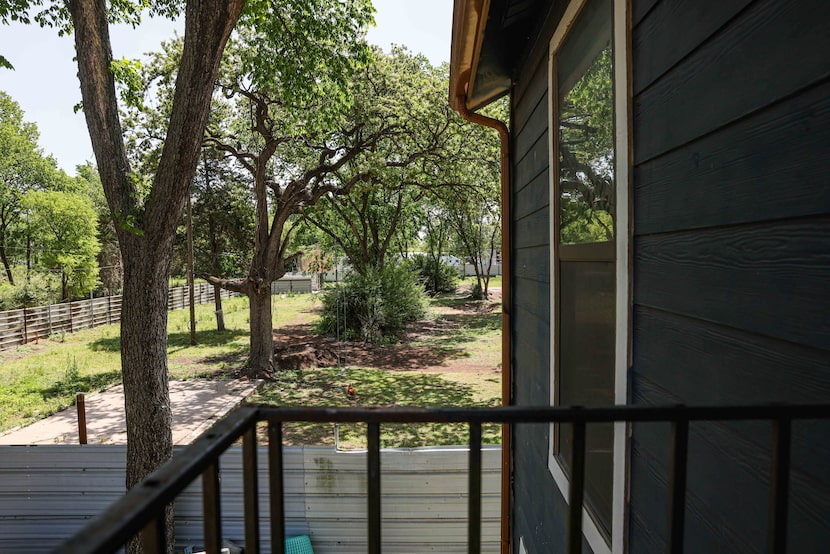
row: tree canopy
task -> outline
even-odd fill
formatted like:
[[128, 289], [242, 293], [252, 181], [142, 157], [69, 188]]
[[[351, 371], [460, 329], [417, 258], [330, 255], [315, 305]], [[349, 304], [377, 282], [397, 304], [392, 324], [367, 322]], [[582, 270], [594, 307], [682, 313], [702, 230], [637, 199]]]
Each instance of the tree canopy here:
[[[267, 0], [122, 1], [107, 3], [102, 0], [0, 0], [0, 24], [13, 20], [51, 25], [74, 34], [83, 108], [104, 192], [113, 219], [124, 266], [124, 285], [121, 332], [121, 352], [128, 438], [127, 487], [131, 487], [172, 454], [171, 418], [166, 355], [167, 291], [176, 230], [196, 169], [220, 63], [228, 39], [239, 22], [238, 33], [257, 33], [259, 52], [245, 59], [260, 62], [263, 76], [276, 69], [290, 100], [309, 99], [318, 93], [315, 71], [322, 51], [331, 47], [333, 57], [321, 63], [334, 68], [337, 57], [350, 58], [351, 50], [338, 50], [340, 44], [329, 39], [349, 34], [372, 17], [368, 0], [284, 0], [276, 4]], [[147, 13], [170, 17], [183, 13], [185, 22], [181, 57], [175, 63], [175, 89], [159, 135], [160, 150], [155, 162], [138, 174], [133, 167], [124, 141], [115, 76], [125, 64], [114, 64], [108, 26], [116, 20], [137, 25]], [[172, 535], [172, 508], [168, 512], [168, 530]], [[137, 542], [129, 550], [138, 550]]]

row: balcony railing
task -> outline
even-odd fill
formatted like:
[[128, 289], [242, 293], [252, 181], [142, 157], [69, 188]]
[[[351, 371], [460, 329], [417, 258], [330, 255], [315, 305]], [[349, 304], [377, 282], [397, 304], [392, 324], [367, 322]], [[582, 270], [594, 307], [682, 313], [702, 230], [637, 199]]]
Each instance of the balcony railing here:
[[581, 552], [582, 509], [586, 424], [606, 422], [669, 422], [671, 427], [668, 503], [670, 516], [666, 540], [667, 549], [674, 553], [683, 552], [687, 455], [689, 425], [691, 421], [767, 420], [772, 422], [770, 491], [768, 551], [785, 553], [789, 486], [791, 426], [794, 419], [830, 419], [830, 405], [770, 405], [732, 407], [654, 407], [620, 406], [608, 408], [511, 407], [466, 409], [462, 408], [280, 408], [261, 406], [246, 406], [238, 409], [216, 425], [183, 452], [161, 467], [58, 548], [57, 553], [113, 553], [139, 533], [145, 552], [167, 552], [164, 511], [188, 485], [201, 476], [203, 492], [205, 543], [208, 554], [219, 553], [222, 541], [219, 478], [219, 456], [241, 437], [243, 442], [245, 542], [245, 552], [257, 554], [260, 548], [256, 426], [259, 421], [268, 421], [268, 443], [271, 552], [284, 553], [285, 527], [282, 447], [282, 423], [289, 422], [367, 423], [367, 483], [368, 553], [381, 553], [380, 425], [397, 423], [468, 423], [470, 431], [469, 455], [468, 552], [480, 553], [481, 535], [481, 431], [483, 423], [572, 423], [571, 481], [567, 530], [567, 552]]

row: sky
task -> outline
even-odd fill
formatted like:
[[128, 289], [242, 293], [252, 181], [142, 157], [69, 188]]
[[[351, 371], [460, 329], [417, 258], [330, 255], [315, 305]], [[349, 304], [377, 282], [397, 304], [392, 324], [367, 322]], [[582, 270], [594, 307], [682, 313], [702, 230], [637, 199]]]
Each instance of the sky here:
[[[0, 68], [0, 88], [20, 104], [25, 113], [24, 119], [37, 124], [40, 134], [39, 144], [45, 154], [51, 154], [68, 174], [75, 175], [75, 166], [94, 160], [86, 124], [82, 113], [74, 113], [73, 108], [81, 100], [72, 36], [58, 37], [54, 29], [43, 29], [35, 25], [0, 25], [0, 51], [15, 67], [14, 71]], [[392, 43], [407, 46], [411, 51], [424, 54], [435, 65], [449, 60], [453, 0], [374, 0], [376, 26], [367, 35], [368, 41], [388, 51]], [[157, 50], [160, 42], [172, 37], [184, 24], [162, 20], [144, 22], [136, 31], [128, 26], [118, 26], [111, 31], [114, 58], [140, 58], [146, 52]]]

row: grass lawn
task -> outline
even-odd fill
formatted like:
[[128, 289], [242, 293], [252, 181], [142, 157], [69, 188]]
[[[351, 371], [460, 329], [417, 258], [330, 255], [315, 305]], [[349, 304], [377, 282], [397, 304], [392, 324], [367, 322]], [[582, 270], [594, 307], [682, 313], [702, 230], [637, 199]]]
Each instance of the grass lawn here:
[[[121, 374], [119, 325], [115, 324], [81, 331], [74, 334], [63, 334], [12, 350], [0, 351], [0, 432], [38, 420], [73, 405], [76, 392], [88, 393], [102, 390], [121, 381]], [[248, 304], [246, 298], [223, 299], [226, 329], [222, 334], [215, 331], [214, 304], [196, 305], [197, 333], [197, 346], [190, 346], [189, 310], [179, 310], [168, 313], [168, 363], [171, 379], [220, 376], [241, 365], [246, 357], [248, 346]], [[310, 295], [295, 295], [286, 297], [274, 296], [274, 326], [299, 321], [311, 321], [315, 299]]]
[[[346, 369], [328, 368], [278, 372], [273, 381], [266, 383], [250, 401], [283, 406], [448, 406], [481, 407], [499, 405], [501, 400], [501, 309], [496, 302], [471, 301], [463, 294], [440, 294], [430, 301], [432, 316], [430, 320], [415, 324], [404, 343], [383, 348], [393, 359], [380, 369], [371, 365], [378, 357], [346, 347]], [[464, 424], [403, 425], [381, 425], [381, 446], [386, 447], [412, 447], [432, 445], [463, 445], [469, 442], [469, 427]], [[293, 423], [284, 425], [283, 437], [286, 444], [334, 444], [334, 428], [333, 424]], [[344, 449], [366, 448], [365, 425], [344, 425], [339, 426], [339, 446]], [[501, 442], [499, 425], [484, 425], [482, 443], [493, 444]], [[355, 388], [354, 398], [346, 394], [349, 383]], [[397, 371], [394, 367], [408, 367], [407, 371]], [[415, 358], [417, 363], [408, 363], [408, 357]]]
[[[492, 387], [480, 386], [472, 380], [466, 383], [451, 375], [393, 371], [364, 368], [351, 368], [341, 371], [337, 368], [323, 368], [311, 370], [279, 372], [274, 381], [266, 384], [252, 400], [257, 402], [285, 406], [449, 406], [482, 407], [497, 404], [501, 396], [493, 396], [494, 388], [499, 388], [500, 378], [489, 377]], [[428, 425], [386, 424], [381, 426], [381, 447], [413, 447], [431, 445], [463, 445], [469, 443], [469, 426], [465, 424], [432, 424]], [[287, 445], [300, 444], [334, 445], [334, 424], [288, 423], [283, 426], [283, 441]], [[361, 424], [341, 424], [339, 428], [339, 447], [345, 449], [366, 448], [366, 426]], [[486, 424], [483, 428], [483, 443], [488, 444], [500, 443], [500, 426]], [[355, 388], [354, 398], [346, 394], [349, 383]], [[264, 426], [259, 433], [264, 436]]]
[[[498, 406], [501, 395], [500, 354], [501, 338], [499, 305], [492, 302], [471, 302], [461, 294], [447, 294], [431, 299], [432, 317], [416, 325], [401, 344], [366, 351], [366, 358], [360, 358], [358, 345], [346, 346], [348, 368], [320, 368], [276, 372], [274, 380], [267, 382], [251, 401], [284, 406]], [[119, 328], [114, 324], [46, 340], [0, 354], [0, 432], [35, 421], [74, 404], [75, 392], [95, 392], [120, 382]], [[190, 346], [188, 309], [169, 313], [168, 325], [170, 378], [175, 379], [227, 377], [243, 364], [248, 350], [248, 307], [246, 298], [224, 299], [223, 304], [227, 331], [216, 333], [213, 305], [197, 305], [197, 346]], [[467, 425], [384, 425], [381, 438], [383, 447], [466, 444], [469, 438]], [[319, 302], [314, 295], [274, 296], [274, 327], [300, 327], [315, 320]], [[284, 427], [286, 444], [334, 444], [333, 425], [293, 424]], [[365, 429], [355, 425], [341, 425], [338, 433], [341, 448], [365, 447]], [[500, 442], [498, 425], [484, 426], [484, 443]], [[350, 383], [357, 390], [354, 398], [345, 392]]]

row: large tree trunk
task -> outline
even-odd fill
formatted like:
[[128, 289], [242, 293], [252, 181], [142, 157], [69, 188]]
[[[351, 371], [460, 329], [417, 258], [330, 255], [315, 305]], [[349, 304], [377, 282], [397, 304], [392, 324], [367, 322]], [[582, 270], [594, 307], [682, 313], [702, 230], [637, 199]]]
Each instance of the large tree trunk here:
[[[168, 129], [152, 188], [143, 205], [139, 202], [139, 196], [124, 145], [115, 85], [110, 66], [112, 60], [107, 9], [105, 0], [67, 0], [75, 33], [75, 41], [84, 112], [108, 205], [115, 221], [124, 265], [124, 293], [121, 322], [121, 352], [127, 422], [128, 448], [126, 485], [130, 488], [171, 456], [172, 448], [171, 422], [166, 353], [167, 292], [173, 240], [195, 170], [220, 59], [227, 40], [241, 12], [243, 0], [210, 0], [188, 1], [186, 5], [184, 43]], [[172, 512], [168, 510], [168, 535], [172, 537]], [[131, 541], [129, 552], [138, 552], [137, 541]]]
[[271, 297], [270, 282], [267, 286], [263, 284], [258, 287], [253, 287], [248, 295], [250, 307], [250, 352], [248, 376], [254, 378], [270, 377], [273, 371], [273, 337]]
[[[121, 323], [121, 352], [127, 433], [128, 438], [126, 486], [130, 488], [172, 456], [171, 410], [169, 398], [167, 355], [167, 318], [169, 255], [145, 256], [137, 254], [125, 256], [125, 269]], [[172, 507], [167, 510], [168, 544], [172, 544]], [[134, 540], [128, 551], [139, 552], [138, 545]]]

